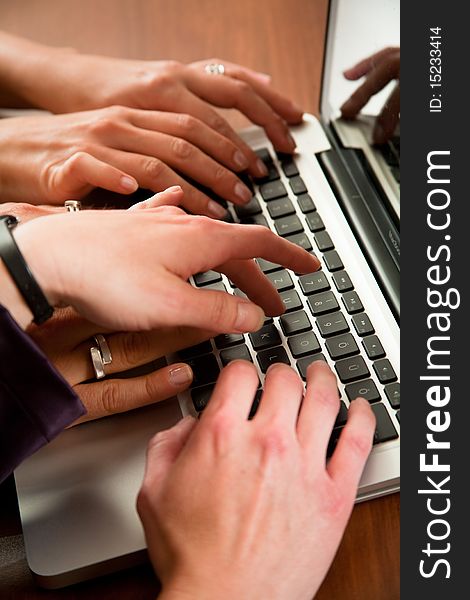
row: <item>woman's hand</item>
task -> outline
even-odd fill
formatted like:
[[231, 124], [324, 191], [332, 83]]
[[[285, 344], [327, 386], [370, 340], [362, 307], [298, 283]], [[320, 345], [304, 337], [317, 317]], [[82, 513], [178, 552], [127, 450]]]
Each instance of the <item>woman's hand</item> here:
[[[89, 382], [95, 378], [90, 355], [91, 337], [104, 331], [92, 323], [82, 318], [72, 308], [59, 309], [49, 321], [39, 327], [34, 325], [30, 326], [27, 332], [78, 395], [88, 412], [77, 423], [133, 409], [170, 398], [186, 389], [192, 383], [192, 371], [189, 365], [182, 363], [173, 364], [143, 375], [121, 378], [108, 378], [102, 381]], [[211, 337], [211, 333], [192, 328], [172, 327], [153, 331], [137, 333], [106, 333], [106, 340], [109, 346], [113, 360], [106, 368], [106, 374], [110, 376], [144, 365], [184, 348], [201, 342]]]
[[[52, 305], [72, 305], [84, 318], [113, 331], [134, 331], [181, 325], [197, 327], [219, 333], [256, 331], [262, 324], [266, 315], [278, 315], [284, 311], [284, 306], [274, 287], [251, 258], [260, 257], [278, 263], [296, 272], [305, 273], [316, 271], [320, 265], [318, 259], [296, 245], [281, 238], [262, 226], [229, 224], [204, 217], [190, 216], [174, 206], [130, 211], [84, 211], [57, 215], [32, 220], [16, 228], [15, 238], [32, 272]], [[187, 281], [190, 276], [213, 268], [226, 274], [248, 296], [249, 300], [219, 291], [193, 288]]]
[[158, 433], [148, 446], [146, 475], [136, 504], [144, 526], [150, 557], [163, 586], [161, 600], [224, 599], [310, 600], [316, 593], [333, 559], [352, 509], [360, 477], [372, 445], [374, 418], [368, 402], [362, 399], [351, 402], [348, 419], [331, 459], [326, 463], [327, 446], [339, 407], [336, 377], [323, 361], [316, 361], [308, 369], [305, 396], [301, 380], [289, 366], [276, 364], [268, 369], [264, 391], [257, 413], [251, 421], [246, 420], [258, 386], [256, 370], [250, 363], [239, 361], [230, 364], [221, 374], [211, 399], [199, 422], [189, 417], [171, 429]]
[[[349, 119], [354, 118], [367, 103], [371, 97], [383, 88], [392, 80], [399, 80], [400, 68], [400, 47], [388, 47], [363, 60], [344, 72], [344, 76], [350, 80], [357, 80], [365, 76], [365, 80], [341, 107], [342, 117]], [[386, 142], [393, 134], [399, 120], [400, 110], [400, 86], [398, 81], [376, 120], [373, 135], [373, 142], [380, 144]]]

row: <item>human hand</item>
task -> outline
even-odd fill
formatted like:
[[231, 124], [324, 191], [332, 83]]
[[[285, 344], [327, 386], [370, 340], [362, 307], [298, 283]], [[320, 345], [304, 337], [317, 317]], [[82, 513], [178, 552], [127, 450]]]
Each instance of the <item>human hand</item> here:
[[26, 201], [33, 204], [62, 204], [64, 200], [82, 198], [94, 188], [99, 187], [123, 194], [128, 194], [136, 190], [138, 185], [157, 192], [170, 185], [179, 184], [185, 193], [182, 205], [191, 212], [219, 218], [226, 214], [226, 210], [182, 177], [186, 176], [212, 190], [219, 196], [236, 204], [245, 204], [253, 195], [233, 171], [241, 171], [249, 164], [233, 142], [195, 118], [179, 114], [118, 107], [110, 107], [104, 109], [68, 115], [46, 115], [11, 118], [0, 120], [0, 191], [2, 200], [16, 202]]
[[[84, 211], [34, 219], [15, 229], [15, 238], [32, 272], [52, 305], [72, 305], [84, 318], [113, 331], [149, 330], [165, 326], [186, 325], [222, 333], [254, 331], [261, 327], [265, 314], [276, 315], [284, 312], [284, 306], [274, 287], [251, 258], [262, 257], [301, 273], [316, 271], [320, 265], [318, 259], [299, 247], [279, 237], [262, 226], [229, 224], [204, 217], [190, 216], [175, 207], [128, 211]], [[213, 268], [225, 274], [248, 295], [249, 300], [218, 291], [193, 288], [187, 281], [190, 275]]]
[[[182, 363], [176, 363], [153, 371], [148, 374], [122, 378], [108, 378], [101, 381], [90, 382], [95, 376], [90, 357], [91, 338], [98, 333], [104, 333], [102, 329], [81, 317], [72, 308], [64, 308], [56, 311], [53, 317], [41, 326], [32, 325], [26, 331], [79, 396], [87, 411], [75, 424], [86, 421], [133, 409], [170, 398], [186, 389], [192, 383], [192, 371], [189, 365]], [[144, 365], [186, 347], [194, 345], [211, 337], [210, 332], [187, 327], [172, 327], [152, 331], [135, 333], [117, 332], [106, 332], [106, 338], [112, 357], [112, 362], [106, 366], [106, 375], [110, 376]]]
[[312, 600], [333, 559], [352, 509], [360, 477], [372, 444], [374, 417], [367, 400], [361, 399], [351, 402], [347, 423], [331, 458], [326, 465], [327, 445], [339, 408], [336, 378], [323, 361], [316, 361], [308, 369], [305, 396], [301, 380], [289, 366], [277, 364], [268, 369], [264, 391], [257, 413], [251, 421], [246, 420], [258, 385], [256, 369], [247, 362], [239, 361], [230, 364], [221, 374], [211, 399], [199, 422], [187, 417], [171, 429], [158, 433], [149, 443], [145, 478], [136, 504], [144, 527], [150, 558], [163, 586], [161, 600], [220, 599]]
[[[349, 119], [354, 118], [374, 94], [378, 93], [390, 81], [394, 79], [399, 80], [400, 64], [400, 47], [390, 47], [382, 50], [363, 60], [344, 72], [344, 76], [350, 80], [356, 80], [365, 76], [365, 80], [346, 102], [341, 107], [342, 117]], [[397, 83], [376, 120], [373, 132], [373, 141], [378, 144], [385, 143], [393, 134], [399, 120], [400, 110], [400, 85], [398, 80]]]

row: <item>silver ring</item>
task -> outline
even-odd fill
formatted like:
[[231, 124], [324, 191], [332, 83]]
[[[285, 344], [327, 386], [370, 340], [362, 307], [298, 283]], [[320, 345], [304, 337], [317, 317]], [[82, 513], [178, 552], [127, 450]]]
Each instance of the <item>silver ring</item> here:
[[96, 378], [97, 380], [104, 378], [106, 374], [104, 368], [105, 365], [111, 364], [112, 360], [112, 356], [107, 342], [105, 338], [101, 333], [94, 336], [95, 345], [90, 348], [90, 352], [92, 363]]
[[80, 201], [74, 200], [69, 200], [65, 201], [64, 206], [68, 212], [79, 212], [81, 209], [81, 205]]
[[217, 63], [210, 63], [205, 65], [204, 69], [206, 73], [210, 74], [223, 75], [225, 74], [225, 68], [223, 64]]

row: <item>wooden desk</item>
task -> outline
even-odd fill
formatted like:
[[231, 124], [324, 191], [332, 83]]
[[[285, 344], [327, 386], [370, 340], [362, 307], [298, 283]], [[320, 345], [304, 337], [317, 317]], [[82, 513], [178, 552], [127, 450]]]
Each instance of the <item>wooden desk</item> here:
[[[317, 113], [326, 15], [326, 0], [24, 0], [20, 2], [0, 2], [0, 28], [47, 44], [71, 46], [85, 52], [143, 59], [170, 58], [185, 62], [206, 58], [217, 57], [243, 64], [272, 75], [273, 83], [300, 104], [307, 111]], [[316, 600], [395, 600], [399, 598], [399, 494], [357, 505], [335, 560]], [[142, 567], [55, 592], [45, 592], [35, 588], [26, 565], [14, 490], [10, 480], [0, 487], [0, 597], [16, 599], [57, 598], [63, 599], [126, 598], [147, 600], [156, 597], [158, 586], [150, 567]], [[230, 118], [236, 126], [244, 125], [244, 120], [236, 116]]]

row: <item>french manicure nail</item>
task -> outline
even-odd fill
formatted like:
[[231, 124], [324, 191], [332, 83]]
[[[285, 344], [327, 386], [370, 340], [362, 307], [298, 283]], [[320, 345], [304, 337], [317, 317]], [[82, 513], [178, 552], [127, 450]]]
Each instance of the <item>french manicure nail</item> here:
[[207, 207], [210, 213], [215, 217], [220, 219], [226, 216], [227, 212], [225, 208], [216, 202], [212, 200], [209, 200]]
[[132, 178], [127, 176], [123, 176], [120, 180], [120, 184], [123, 189], [127, 191], [134, 191], [138, 188], [138, 184], [136, 180]]
[[252, 194], [250, 190], [244, 185], [240, 182], [239, 182], [235, 184], [234, 190], [235, 194], [243, 203], [247, 203], [251, 200], [252, 196]]
[[236, 150], [234, 154], [233, 155], [233, 159], [236, 165], [241, 169], [245, 169], [249, 166], [248, 160], [244, 154], [239, 150]]
[[169, 374], [169, 378], [172, 385], [178, 387], [189, 384], [193, 379], [193, 374], [191, 368], [187, 365], [183, 365], [170, 370]]

